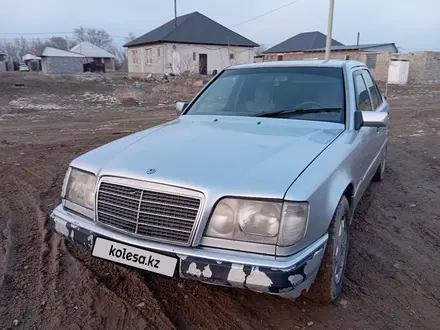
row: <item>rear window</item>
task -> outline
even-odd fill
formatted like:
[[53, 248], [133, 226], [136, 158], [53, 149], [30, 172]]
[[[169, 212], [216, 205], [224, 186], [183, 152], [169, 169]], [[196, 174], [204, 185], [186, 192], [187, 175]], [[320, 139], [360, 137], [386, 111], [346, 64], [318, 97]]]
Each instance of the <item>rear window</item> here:
[[219, 77], [199, 96], [188, 110], [187, 115], [219, 115], [242, 116], [255, 116], [262, 113], [281, 111], [285, 110], [338, 109], [331, 112], [301, 113], [289, 112], [281, 117], [285, 119], [314, 120], [337, 122], [344, 123], [345, 102], [343, 72], [341, 68], [314, 67], [278, 67], [274, 68], [260, 68], [227, 70]]

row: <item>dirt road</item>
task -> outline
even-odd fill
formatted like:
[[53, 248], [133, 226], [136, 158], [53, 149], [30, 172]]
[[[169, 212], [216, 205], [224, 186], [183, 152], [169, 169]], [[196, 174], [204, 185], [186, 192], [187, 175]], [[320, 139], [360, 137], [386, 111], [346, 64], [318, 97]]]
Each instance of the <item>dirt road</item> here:
[[[45, 229], [46, 217], [59, 202], [62, 182], [68, 163], [79, 154], [112, 140], [173, 118], [172, 103], [181, 96], [170, 87], [161, 88], [158, 84], [146, 84], [142, 91], [131, 92], [132, 83], [118, 77], [94, 81], [82, 81], [22, 74], [0, 76], [0, 329], [261, 329], [439, 329], [440, 320], [440, 86], [410, 86], [390, 89], [392, 123], [386, 181], [372, 184], [358, 208], [350, 235], [351, 247], [345, 288], [342, 298], [332, 305], [321, 306], [302, 298], [292, 301], [237, 289], [229, 289], [141, 273], [90, 257], [90, 252], [72, 245]], [[13, 83], [24, 83], [25, 87], [16, 87]]]

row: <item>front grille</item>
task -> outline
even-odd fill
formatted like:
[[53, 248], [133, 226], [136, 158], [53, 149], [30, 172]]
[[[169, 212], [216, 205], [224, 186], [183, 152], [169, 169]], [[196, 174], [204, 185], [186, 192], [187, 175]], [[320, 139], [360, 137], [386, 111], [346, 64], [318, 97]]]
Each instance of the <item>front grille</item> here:
[[98, 190], [97, 203], [97, 221], [104, 224], [123, 230], [130, 233], [147, 237], [156, 240], [166, 241], [186, 245], [190, 243], [191, 236], [199, 210], [201, 202], [200, 198], [184, 196], [168, 193], [129, 187], [113, 183], [102, 182]]

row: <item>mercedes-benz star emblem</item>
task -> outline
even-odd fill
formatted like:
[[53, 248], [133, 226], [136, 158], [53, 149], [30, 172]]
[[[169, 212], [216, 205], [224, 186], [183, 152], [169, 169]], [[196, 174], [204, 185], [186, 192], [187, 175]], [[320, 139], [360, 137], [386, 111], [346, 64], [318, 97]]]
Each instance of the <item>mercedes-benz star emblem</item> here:
[[149, 174], [153, 174], [157, 171], [153, 168], [149, 169], [148, 169], [146, 173]]

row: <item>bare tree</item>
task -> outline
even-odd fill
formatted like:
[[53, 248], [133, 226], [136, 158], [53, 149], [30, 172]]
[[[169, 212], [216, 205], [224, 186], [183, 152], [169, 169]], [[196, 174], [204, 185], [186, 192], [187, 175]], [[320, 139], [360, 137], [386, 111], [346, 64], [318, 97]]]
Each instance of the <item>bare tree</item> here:
[[[107, 49], [116, 56], [115, 61], [115, 70], [121, 70], [125, 71], [128, 70], [128, 58], [127, 49], [120, 47], [113, 46], [111, 49]], [[135, 39], [136, 39], [136, 35], [132, 32], [130, 32], [125, 38], [125, 42], [127, 43]]]
[[73, 36], [78, 42], [82, 42], [86, 41], [86, 29], [84, 27], [80, 26], [79, 28], [75, 28], [73, 32]]
[[0, 49], [3, 49], [6, 53], [6, 57], [7, 61], [12, 62], [18, 62], [22, 61], [22, 56], [28, 53], [33, 53], [35, 46], [39, 45], [42, 43], [40, 39], [30, 40], [24, 39], [23, 37], [17, 38], [0, 43]]
[[[60, 37], [51, 37], [47, 43], [47, 45], [52, 47], [64, 50], [69, 50], [69, 46], [68, 41], [66, 38]], [[71, 45], [70, 48], [72, 47]]]
[[129, 32], [127, 38], [126, 36], [125, 40], [127, 43], [134, 40], [135, 38], [136, 40], [136, 36], [133, 32]]
[[104, 49], [109, 49], [112, 45], [113, 40], [110, 36], [105, 30], [92, 28], [85, 29], [84, 27], [74, 28], [73, 35], [76, 41], [81, 42], [87, 41], [95, 45]]
[[254, 51], [257, 57], [258, 56], [263, 55], [264, 51], [265, 51], [269, 48], [266, 45], [262, 44], [259, 46], [254, 48]]

